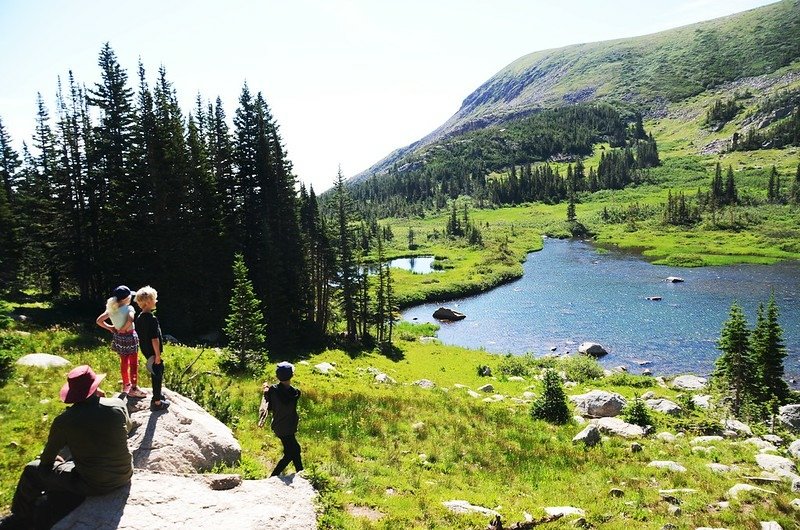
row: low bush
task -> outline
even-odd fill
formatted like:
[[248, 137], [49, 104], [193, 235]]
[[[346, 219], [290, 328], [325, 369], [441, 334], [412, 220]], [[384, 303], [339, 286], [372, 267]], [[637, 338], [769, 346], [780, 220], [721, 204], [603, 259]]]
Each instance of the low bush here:
[[579, 355], [573, 355], [565, 357], [559, 359], [559, 365], [566, 375], [569, 380], [581, 383], [602, 378], [604, 374], [603, 368], [595, 358], [583, 354]]

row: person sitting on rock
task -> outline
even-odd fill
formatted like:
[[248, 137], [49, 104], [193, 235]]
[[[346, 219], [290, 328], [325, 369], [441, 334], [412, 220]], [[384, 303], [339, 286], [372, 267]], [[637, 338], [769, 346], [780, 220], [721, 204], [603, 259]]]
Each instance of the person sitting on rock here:
[[[53, 420], [46, 445], [39, 458], [26, 465], [19, 480], [11, 506], [11, 515], [0, 521], [0, 530], [12, 529], [49, 528], [83, 501], [85, 497], [105, 494], [130, 483], [133, 472], [132, 457], [127, 444], [127, 437], [132, 426], [126, 404], [119, 398], [106, 398], [99, 386], [106, 374], [97, 375], [89, 365], [81, 365], [70, 371], [65, 385], [61, 388], [60, 397], [63, 402], [72, 405]], [[67, 461], [61, 456], [66, 450], [70, 456]]]

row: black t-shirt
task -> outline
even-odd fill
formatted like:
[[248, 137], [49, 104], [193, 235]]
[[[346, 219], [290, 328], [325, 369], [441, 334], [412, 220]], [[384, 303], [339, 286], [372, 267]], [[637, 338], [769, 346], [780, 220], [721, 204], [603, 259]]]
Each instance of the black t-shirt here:
[[152, 313], [142, 311], [135, 319], [135, 328], [139, 338], [140, 348], [146, 359], [155, 355], [155, 351], [152, 344], [152, 339], [157, 337], [159, 345], [159, 351], [163, 354], [163, 339], [162, 334], [158, 320]]

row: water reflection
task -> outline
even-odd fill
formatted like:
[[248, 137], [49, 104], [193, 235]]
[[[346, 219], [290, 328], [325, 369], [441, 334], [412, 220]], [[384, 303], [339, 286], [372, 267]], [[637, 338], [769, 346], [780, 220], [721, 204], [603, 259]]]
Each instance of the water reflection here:
[[[389, 261], [389, 266], [393, 268], [397, 268], [409, 271], [416, 274], [428, 274], [436, 271], [432, 267], [435, 257], [433, 256], [417, 256], [415, 257], [397, 258]], [[365, 267], [370, 274], [377, 274], [378, 268], [377, 264], [372, 264]]]

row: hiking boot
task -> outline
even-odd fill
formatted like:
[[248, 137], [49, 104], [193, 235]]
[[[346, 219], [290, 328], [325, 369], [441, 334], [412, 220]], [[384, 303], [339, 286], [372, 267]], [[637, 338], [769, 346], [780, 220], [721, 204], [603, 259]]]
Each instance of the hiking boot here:
[[131, 389], [128, 393], [129, 396], [133, 398], [142, 398], [146, 397], [147, 394], [141, 390], [137, 387], [133, 386]]
[[155, 402], [151, 403], [150, 408], [150, 410], [154, 412], [157, 411], [167, 410], [170, 404], [166, 401], [161, 399], [160, 403], [156, 404]]

